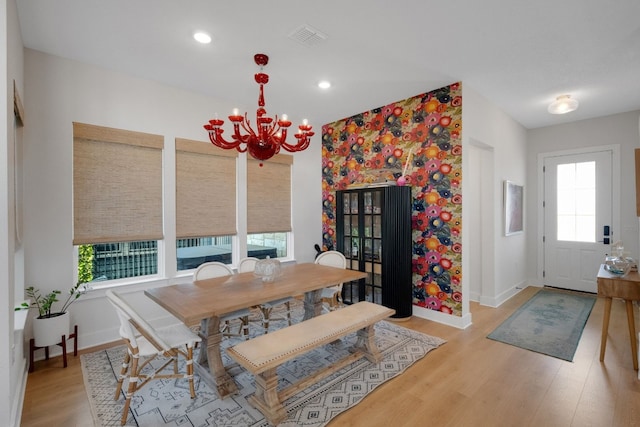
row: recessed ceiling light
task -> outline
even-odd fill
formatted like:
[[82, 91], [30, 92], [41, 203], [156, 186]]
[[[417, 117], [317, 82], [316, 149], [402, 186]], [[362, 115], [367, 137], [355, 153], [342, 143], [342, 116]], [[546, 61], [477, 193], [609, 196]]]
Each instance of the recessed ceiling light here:
[[195, 40], [199, 42], [199, 43], [206, 44], [210, 43], [212, 39], [211, 36], [204, 32], [195, 32], [193, 36]]
[[321, 81], [318, 83], [318, 87], [322, 89], [327, 89], [331, 87], [331, 83], [328, 81]]

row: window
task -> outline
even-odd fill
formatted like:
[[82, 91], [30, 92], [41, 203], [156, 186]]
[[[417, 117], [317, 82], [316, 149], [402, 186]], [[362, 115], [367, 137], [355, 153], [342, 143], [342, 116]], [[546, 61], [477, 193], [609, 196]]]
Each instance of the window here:
[[263, 259], [268, 256], [271, 258], [282, 258], [287, 256], [288, 238], [290, 233], [282, 232], [280, 233], [271, 233], [249, 234], [247, 237], [247, 246], [248, 256]]
[[176, 139], [176, 203], [177, 267], [178, 271], [196, 268], [204, 262], [217, 261], [228, 264], [232, 263], [232, 236], [236, 234], [236, 176], [237, 152], [219, 149], [208, 143], [183, 139]]
[[92, 251], [91, 276], [88, 281], [118, 280], [119, 279], [158, 274], [158, 241], [135, 241], [133, 242], [125, 242], [87, 245]]
[[197, 268], [201, 263], [214, 261], [232, 264], [232, 236], [215, 236], [213, 237], [203, 237], [183, 239], [178, 239], [176, 243], [177, 255], [177, 271], [193, 269]]
[[595, 197], [596, 191], [595, 162], [561, 164], [557, 166], [557, 239], [564, 241], [587, 242], [595, 242], [596, 201]]
[[275, 248], [278, 257], [286, 257], [288, 253], [288, 241], [291, 228], [291, 167], [294, 156], [279, 154], [265, 162], [261, 162], [253, 159], [248, 159], [247, 164], [247, 225], [248, 233], [247, 240], [249, 257], [257, 255], [251, 255], [251, 251], [258, 251], [261, 246], [265, 250], [271, 250]]
[[[281, 258], [289, 256], [291, 233], [291, 170], [293, 156], [277, 155], [264, 164], [247, 157], [247, 202], [237, 200], [238, 155], [236, 151], [219, 149], [206, 142], [175, 138], [175, 224], [164, 224], [163, 212], [166, 208], [164, 199], [163, 166], [164, 137], [156, 135], [74, 123], [74, 200], [74, 228], [73, 243], [77, 250], [78, 279], [83, 283], [91, 281], [110, 281], [171, 274], [195, 269], [204, 262], [217, 261], [230, 264], [244, 256]], [[247, 255], [233, 253], [239, 246], [237, 229], [238, 208], [246, 210], [247, 232], [239, 237], [247, 241]], [[175, 266], [164, 258], [166, 245], [176, 246]], [[163, 226], [175, 227], [175, 241], [164, 242]]]
[[78, 249], [78, 263], [79, 279], [86, 281], [101, 279], [110, 280], [158, 273], [158, 240], [163, 240], [162, 191], [162, 151], [164, 147], [163, 136], [121, 130], [78, 123], [74, 123], [73, 186], [74, 217], [73, 222], [73, 243]]

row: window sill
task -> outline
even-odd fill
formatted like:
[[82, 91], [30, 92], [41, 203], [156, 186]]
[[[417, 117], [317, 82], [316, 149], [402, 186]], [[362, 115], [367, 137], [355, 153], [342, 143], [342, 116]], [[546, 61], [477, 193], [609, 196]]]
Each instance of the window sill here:
[[[14, 332], [23, 331], [25, 328], [29, 311], [28, 309], [22, 309], [20, 310], [14, 311]], [[30, 303], [30, 300], [25, 300], [26, 303]], [[22, 303], [16, 306], [16, 308], [21, 306]]]
[[164, 286], [189, 283], [192, 281], [192, 275], [190, 274], [169, 279], [170, 278], [155, 278], [141, 279], [137, 281], [133, 281], [103, 282], [92, 283], [87, 289], [87, 293], [86, 298], [88, 299], [104, 297], [106, 290], [111, 289], [128, 292], [135, 292]]

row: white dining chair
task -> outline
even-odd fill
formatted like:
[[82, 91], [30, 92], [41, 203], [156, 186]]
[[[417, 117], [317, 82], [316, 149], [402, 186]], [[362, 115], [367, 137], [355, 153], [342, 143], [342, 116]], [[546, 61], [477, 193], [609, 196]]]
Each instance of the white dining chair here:
[[[121, 392], [125, 398], [125, 403], [121, 419], [121, 426], [126, 423], [132, 397], [136, 392], [150, 381], [156, 379], [164, 379], [183, 378], [188, 380], [191, 398], [196, 398], [193, 373], [193, 351], [195, 344], [201, 341], [200, 337], [183, 324], [177, 324], [155, 329], [129, 305], [122, 296], [111, 290], [107, 290], [106, 295], [109, 301], [115, 308], [120, 321], [120, 336], [126, 343], [127, 349], [118, 380], [114, 399], [119, 400]], [[163, 357], [168, 359], [162, 366], [152, 372], [144, 369], [157, 357]], [[178, 369], [178, 360], [180, 356], [186, 358], [186, 373], [180, 373]], [[128, 382], [127, 392], [122, 389], [125, 378]], [[172, 364], [172, 372], [164, 371]]]
[[[247, 340], [249, 337], [249, 321], [250, 311], [247, 307], [246, 309], [241, 309], [224, 315], [220, 317], [220, 323], [224, 325], [222, 331], [225, 336], [242, 336]], [[214, 261], [201, 264], [194, 273], [193, 278], [194, 281], [220, 277], [222, 277], [234, 274], [233, 270], [227, 265], [223, 263]], [[239, 320], [240, 322], [239, 332], [235, 334], [230, 331], [230, 323], [235, 320]]]
[[[290, 327], [292, 323], [291, 314], [291, 302], [293, 298], [289, 297], [285, 297], [262, 304], [257, 307], [260, 311], [262, 315], [262, 324], [264, 333], [268, 333], [271, 320], [286, 320]], [[242, 259], [241, 259], [238, 265], [238, 273], [255, 271], [255, 266], [259, 259], [254, 257], [247, 257]], [[285, 315], [281, 317], [273, 317], [272, 314], [275, 307], [280, 305], [284, 305], [285, 311]]]
[[[323, 311], [325, 312], [332, 311], [342, 306], [342, 291], [343, 285], [341, 282], [340, 284], [322, 289], [321, 297], [323, 301]], [[344, 255], [337, 251], [327, 251], [319, 254], [314, 262], [317, 264], [335, 267], [345, 269], [346, 267], [346, 259]]]
[[238, 273], [249, 272], [254, 272], [256, 263], [259, 259], [255, 257], [247, 257], [242, 259], [241, 259], [238, 265]]

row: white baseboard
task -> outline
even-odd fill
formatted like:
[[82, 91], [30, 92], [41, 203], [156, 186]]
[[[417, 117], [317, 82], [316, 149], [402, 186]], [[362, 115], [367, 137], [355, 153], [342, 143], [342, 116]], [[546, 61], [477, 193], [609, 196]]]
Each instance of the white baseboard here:
[[21, 424], [21, 417], [26, 390], [27, 378], [27, 367], [26, 359], [23, 358], [20, 363], [21, 366], [18, 367], [18, 371], [20, 374], [17, 384], [18, 389], [16, 391], [16, 395], [13, 400], [11, 411], [11, 416], [9, 426], [14, 427], [19, 427]]
[[517, 294], [523, 289], [527, 286], [524, 281], [507, 290], [494, 297], [481, 296], [478, 302], [482, 305], [491, 307], [496, 308]]
[[476, 292], [471, 292], [470, 291], [469, 296], [470, 301], [475, 302], [479, 302], [481, 297], [480, 293]]
[[461, 329], [465, 329], [472, 324], [472, 318], [471, 313], [461, 317], [446, 314], [433, 310], [413, 305], [413, 315], [422, 318], [440, 323]]

